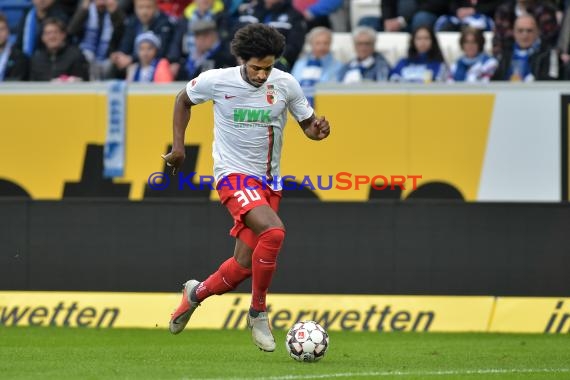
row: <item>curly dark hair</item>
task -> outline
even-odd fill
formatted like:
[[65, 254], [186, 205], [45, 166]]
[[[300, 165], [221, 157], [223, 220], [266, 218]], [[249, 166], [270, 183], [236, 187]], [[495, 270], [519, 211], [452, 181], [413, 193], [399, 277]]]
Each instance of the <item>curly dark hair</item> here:
[[272, 55], [277, 59], [282, 55], [285, 47], [285, 37], [274, 28], [261, 23], [251, 24], [237, 30], [231, 43], [231, 53], [245, 62], [252, 58], [263, 58]]

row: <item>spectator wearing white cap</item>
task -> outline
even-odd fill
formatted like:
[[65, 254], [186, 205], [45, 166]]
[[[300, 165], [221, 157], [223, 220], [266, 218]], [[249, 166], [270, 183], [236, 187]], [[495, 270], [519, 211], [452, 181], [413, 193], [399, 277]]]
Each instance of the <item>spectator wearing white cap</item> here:
[[135, 14], [127, 18], [123, 35], [119, 46], [119, 50], [112, 53], [110, 57], [114, 65], [114, 77], [120, 78], [124, 76], [124, 70], [132, 63], [138, 60], [135, 43], [136, 38], [139, 34], [150, 31], [160, 38], [161, 43], [158, 53], [158, 57], [163, 58], [167, 58], [170, 63], [170, 70], [174, 74], [178, 71], [179, 67], [180, 53], [180, 49], [174, 37], [175, 33], [175, 25], [171, 19], [164, 13], [160, 11], [155, 0], [134, 0]]
[[127, 81], [132, 82], [172, 82], [172, 75], [169, 68], [169, 64], [167, 59], [158, 57], [158, 52], [161, 47], [161, 41], [153, 32], [149, 31], [138, 35], [135, 41], [135, 47], [139, 61], [130, 65], [127, 70]]

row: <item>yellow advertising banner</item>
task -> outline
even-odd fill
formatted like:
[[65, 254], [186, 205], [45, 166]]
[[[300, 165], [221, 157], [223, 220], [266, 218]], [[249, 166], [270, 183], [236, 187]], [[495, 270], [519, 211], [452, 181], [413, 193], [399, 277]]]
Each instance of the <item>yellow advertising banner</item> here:
[[570, 298], [538, 298], [516, 297], [498, 297], [496, 303], [495, 310], [490, 327], [490, 332], [508, 332], [539, 333], [570, 333]]
[[[321, 295], [291, 295], [275, 294], [268, 297], [268, 307], [273, 329], [288, 329], [298, 320], [314, 320], [331, 330], [388, 332], [393, 331], [449, 332], [461, 332], [465, 331], [482, 332], [487, 331], [494, 301], [494, 297], [416, 296]], [[85, 292], [37, 292], [3, 291], [0, 295], [0, 326], [42, 326], [167, 328], [170, 314], [178, 305], [180, 294], [172, 293], [107, 293]], [[189, 328], [202, 329], [241, 329], [246, 327], [246, 315], [250, 301], [250, 294], [231, 293], [220, 297], [210, 297], [195, 313]]]
[[[349, 201], [362, 202], [387, 195], [383, 186], [389, 187], [391, 196], [403, 200], [420, 197], [461, 199], [468, 201], [560, 201], [559, 183], [570, 184], [565, 166], [570, 162], [566, 149], [559, 153], [557, 147], [567, 147], [568, 133], [568, 87], [551, 85], [544, 88], [514, 89], [497, 84], [490, 86], [436, 86], [389, 87], [350, 86], [319, 92], [316, 101], [316, 112], [331, 121], [331, 136], [320, 143], [307, 139], [294, 119], [289, 117], [285, 130], [280, 175], [303, 187], [321, 201]], [[91, 196], [106, 197], [119, 187], [127, 190], [120, 196], [135, 201], [165, 195], [157, 191], [168, 190], [168, 197], [182, 197], [180, 191], [194, 191], [188, 183], [200, 183], [199, 178], [212, 176], [213, 111], [211, 102], [194, 108], [186, 139], [187, 155], [183, 181], [157, 188], [150, 185], [151, 175], [166, 170], [160, 155], [167, 152], [172, 140], [172, 112], [175, 96], [184, 85], [180, 83], [162, 86], [129, 85], [125, 111], [126, 125], [124, 175], [100, 187], [94, 185], [104, 180], [100, 165], [108, 127], [108, 106], [107, 85], [91, 83], [70, 87], [43, 87], [38, 84], [22, 87], [0, 88], [0, 106], [2, 138], [0, 142], [0, 191], [39, 200], [57, 200], [72, 196], [65, 190], [77, 186]], [[218, 200], [217, 191], [198, 196]], [[542, 158], [528, 161], [528, 157]]]
[[[318, 143], [307, 139], [294, 119], [289, 117], [285, 130], [286, 140], [282, 151], [281, 175], [295, 178], [297, 184], [309, 177], [315, 196], [324, 201], [365, 201], [369, 199], [372, 178], [375, 185], [397, 186], [405, 199], [416, 187], [435, 182], [445, 183], [455, 188], [467, 200], [476, 200], [491, 122], [495, 97], [491, 94], [449, 94], [445, 95], [400, 93], [396, 94], [318, 95], [318, 112], [330, 119], [334, 130], [329, 139]], [[0, 112], [7, 127], [0, 142], [0, 179], [20, 188], [33, 199], [62, 199], [66, 183], [79, 183], [87, 172], [93, 175], [86, 166], [86, 148], [88, 144], [101, 146], [105, 143], [107, 106], [105, 92], [91, 94], [49, 93], [32, 93], [24, 95], [0, 94]], [[142, 200], [150, 174], [164, 170], [164, 162], [160, 157], [172, 142], [172, 107], [177, 90], [171, 93], [145, 94], [129, 93], [126, 106], [125, 175], [113, 182], [130, 185], [129, 200]], [[213, 122], [212, 103], [194, 108], [185, 143], [199, 148], [193, 167], [198, 176], [212, 176], [212, 156]], [[217, 191], [211, 191], [210, 200], [218, 200]], [[13, 157], [19, 157], [18, 165], [13, 165]], [[42, 170], [37, 170], [37, 162], [42, 162]], [[33, 112], [29, 112], [29, 104], [34, 104]], [[23, 150], [31, 153], [22, 156]]]
[[72, 327], [136, 327], [147, 328], [167, 326], [170, 313], [176, 306], [180, 298], [179, 295], [166, 293], [135, 293], [73, 292], [41, 292], [5, 291], [0, 293], [0, 326], [49, 326]]

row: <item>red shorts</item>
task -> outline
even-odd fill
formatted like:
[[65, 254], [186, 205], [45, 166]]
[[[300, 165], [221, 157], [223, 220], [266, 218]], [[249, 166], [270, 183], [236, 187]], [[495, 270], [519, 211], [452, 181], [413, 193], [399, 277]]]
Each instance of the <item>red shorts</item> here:
[[256, 236], [251, 229], [246, 226], [243, 220], [243, 216], [249, 211], [254, 208], [263, 205], [268, 205], [277, 213], [282, 194], [281, 191], [274, 191], [269, 184], [264, 184], [253, 176], [249, 176], [244, 174], [231, 174], [217, 182], [217, 190], [222, 204], [226, 206], [234, 220], [234, 225], [229, 232], [231, 236], [241, 239], [253, 249], [255, 245]]

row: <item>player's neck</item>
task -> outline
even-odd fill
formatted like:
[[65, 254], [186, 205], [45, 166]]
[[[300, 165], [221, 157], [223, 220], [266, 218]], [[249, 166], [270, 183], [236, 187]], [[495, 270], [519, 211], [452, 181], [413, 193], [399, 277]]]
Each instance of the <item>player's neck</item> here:
[[240, 73], [244, 81], [245, 81], [249, 84], [257, 88], [261, 87], [261, 85], [257, 85], [251, 82], [248, 77], [246, 72], [246, 68], [245, 65], [241, 65], [240, 68]]

